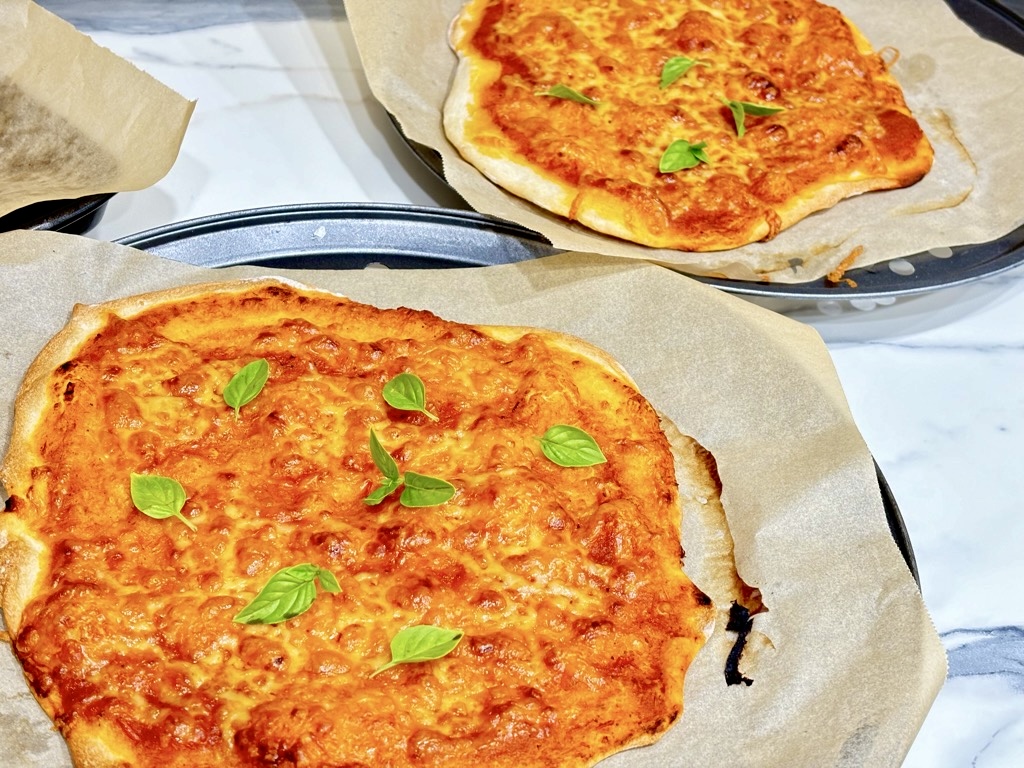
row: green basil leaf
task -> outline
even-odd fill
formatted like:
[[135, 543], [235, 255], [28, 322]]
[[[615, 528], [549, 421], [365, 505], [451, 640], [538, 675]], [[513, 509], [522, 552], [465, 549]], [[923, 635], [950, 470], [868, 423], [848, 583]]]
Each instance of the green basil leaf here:
[[372, 429], [370, 431], [370, 447], [371, 455], [376, 466], [387, 479], [392, 480], [398, 480], [400, 476], [399, 469], [396, 462], [390, 454], [382, 445]]
[[444, 480], [408, 471], [403, 478], [405, 486], [399, 500], [402, 505], [408, 507], [425, 507], [443, 504], [454, 496], [455, 490], [453, 485]]
[[429, 625], [417, 625], [401, 629], [390, 642], [391, 660], [376, 669], [369, 677], [373, 677], [382, 672], [399, 664], [421, 662], [439, 659], [452, 652], [464, 636], [462, 630], [452, 630]]
[[269, 364], [267, 360], [261, 358], [245, 365], [235, 374], [224, 389], [223, 396], [226, 403], [238, 413], [241, 407], [250, 402], [261, 392], [267, 381], [269, 374]]
[[406, 485], [398, 501], [405, 507], [422, 507], [439, 505], [450, 499], [455, 494], [454, 486], [444, 480], [412, 472], [401, 475], [397, 464], [376, 437], [375, 433], [371, 428], [370, 435], [371, 454], [377, 467], [385, 476], [384, 481], [363, 500], [365, 504], [373, 506], [380, 503], [388, 496], [400, 487]]
[[338, 594], [342, 591], [340, 585], [333, 573], [326, 569], [320, 568], [318, 571], [317, 578], [322, 588], [329, 593], [334, 594]]
[[540, 439], [542, 452], [553, 462], [564, 467], [578, 467], [591, 466], [605, 462], [606, 458], [594, 439], [582, 429], [568, 425], [555, 425], [548, 429]]
[[363, 500], [365, 504], [372, 506], [379, 504], [388, 496], [396, 490], [402, 485], [402, 478], [397, 478], [391, 479], [389, 478], [366, 497]]
[[418, 411], [423, 413], [432, 420], [437, 421], [438, 417], [426, 410], [426, 403], [425, 388], [421, 379], [412, 373], [400, 373], [385, 384], [382, 393], [383, 397], [388, 404], [397, 409], [404, 410]]
[[382, 445], [373, 430], [370, 429], [370, 450], [374, 463], [384, 476], [384, 482], [379, 486], [364, 499], [364, 503], [368, 505], [377, 505], [401, 486], [403, 481], [397, 464], [391, 455]]
[[327, 591], [334, 593], [340, 592], [340, 586], [333, 574], [312, 564], [307, 563], [283, 568], [276, 572], [259, 592], [232, 620], [238, 623], [253, 624], [267, 624], [278, 623], [298, 616], [310, 608], [316, 596], [316, 581]]
[[660, 78], [660, 88], [666, 88], [687, 73], [693, 66], [711, 66], [705, 62], [694, 60], [684, 56], [675, 56], [667, 60], [663, 66]]
[[710, 161], [705, 151], [706, 142], [700, 142], [696, 144], [681, 139], [673, 142], [664, 152], [659, 163], [659, 172], [664, 173], [673, 173], [678, 171], [695, 167], [700, 163], [709, 163]]
[[186, 493], [180, 483], [174, 479], [156, 475], [130, 473], [130, 492], [133, 503], [137, 510], [154, 519], [178, 518], [195, 532], [196, 526], [181, 513], [186, 500]]
[[777, 113], [784, 110], [781, 108], [755, 104], [747, 102], [724, 99], [722, 99], [723, 103], [728, 106], [732, 114], [738, 137], [742, 138], [745, 133], [745, 115], [760, 116], [765, 116]]
[[593, 99], [570, 87], [563, 84], [556, 84], [546, 90], [535, 92], [535, 95], [565, 99], [592, 106], [598, 104], [597, 100]]

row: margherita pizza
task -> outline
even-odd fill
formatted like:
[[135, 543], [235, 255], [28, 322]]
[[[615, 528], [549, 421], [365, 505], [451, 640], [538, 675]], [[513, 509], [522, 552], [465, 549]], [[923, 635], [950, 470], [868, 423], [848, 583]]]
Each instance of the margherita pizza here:
[[716, 504], [716, 480], [709, 457], [690, 439], [670, 445], [655, 411], [612, 358], [579, 339], [540, 329], [463, 325], [410, 309], [381, 309], [273, 279], [188, 287], [77, 309], [32, 365], [17, 400], [12, 440], [0, 476], [9, 498], [0, 520], [0, 597], [13, 647], [34, 694], [64, 737], [78, 766], [587, 766], [618, 750], [655, 741], [681, 714], [685, 670], [703, 642], [713, 609], [681, 569], [679, 479]]
[[934, 153], [883, 58], [839, 10], [812, 0], [611, 0], [470, 0], [452, 24], [451, 41], [459, 61], [444, 109], [445, 133], [464, 158], [499, 186], [547, 210], [607, 234], [654, 247], [696, 251], [723, 250], [770, 238], [808, 215], [863, 192], [912, 185], [929, 171]]

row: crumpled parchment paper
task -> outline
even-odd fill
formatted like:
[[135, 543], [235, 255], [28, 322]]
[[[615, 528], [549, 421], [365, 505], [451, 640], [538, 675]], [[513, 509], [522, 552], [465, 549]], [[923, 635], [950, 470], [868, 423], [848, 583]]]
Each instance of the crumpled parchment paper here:
[[70, 199], [146, 188], [164, 176], [176, 159], [194, 104], [73, 28], [64, 21], [29, 0], [3, 0], [0, 9], [0, 216], [39, 201]]

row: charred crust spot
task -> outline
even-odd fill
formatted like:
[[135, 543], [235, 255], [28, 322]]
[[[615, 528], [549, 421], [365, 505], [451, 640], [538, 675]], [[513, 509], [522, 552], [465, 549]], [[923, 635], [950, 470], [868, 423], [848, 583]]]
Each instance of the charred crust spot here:
[[740, 673], [739, 663], [750, 632], [752, 628], [752, 618], [749, 610], [741, 604], [734, 602], [731, 607], [726, 631], [735, 632], [737, 636], [726, 661], [724, 672], [726, 683], [730, 686], [742, 684], [748, 686], [752, 685], [754, 681]]
[[665, 718], [660, 717], [646, 725], [646, 731], [651, 734], [658, 733], [666, 722]]
[[75, 390], [75, 383], [72, 381], [67, 383], [63, 395], [63, 399], [65, 402], [69, 402], [73, 399]]

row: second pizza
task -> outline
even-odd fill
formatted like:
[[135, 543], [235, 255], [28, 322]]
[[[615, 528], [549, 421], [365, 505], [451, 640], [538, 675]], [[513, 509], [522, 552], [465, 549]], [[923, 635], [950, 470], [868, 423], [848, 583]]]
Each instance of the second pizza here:
[[888, 66], [901, 52], [879, 52], [841, 11], [813, 0], [608, 0], [469, 0], [453, 23], [450, 40], [460, 60], [444, 110], [445, 132], [464, 158], [499, 186], [551, 212], [603, 233], [648, 246], [689, 251], [724, 250], [771, 238], [811, 214], [859, 193], [913, 185], [930, 170], [934, 152]]

